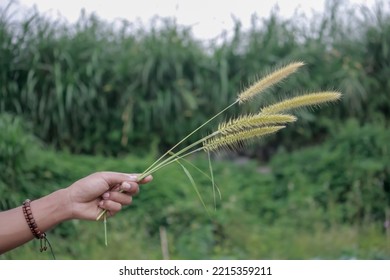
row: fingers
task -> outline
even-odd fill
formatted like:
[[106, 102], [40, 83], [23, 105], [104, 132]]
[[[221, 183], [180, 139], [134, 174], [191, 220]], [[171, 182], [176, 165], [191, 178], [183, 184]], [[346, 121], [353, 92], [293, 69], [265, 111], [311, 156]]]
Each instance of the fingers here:
[[137, 183], [133, 182], [122, 182], [122, 184], [118, 184], [111, 188], [109, 191], [114, 192], [122, 192], [126, 193], [130, 195], [134, 195], [138, 194], [139, 190], [139, 186]]
[[132, 196], [139, 194], [139, 184], [144, 184], [149, 183], [154, 178], [150, 175], [138, 182], [137, 181], [139, 174], [128, 174], [112, 172], [100, 172], [99, 174], [106, 182], [111, 188], [105, 192], [103, 194], [99, 203], [99, 207], [106, 210], [110, 213], [110, 216], [112, 216], [116, 213], [121, 210], [123, 205], [130, 205], [132, 202]]
[[121, 210], [123, 205], [130, 205], [132, 202], [132, 196], [130, 196], [124, 193], [116, 192], [108, 192], [104, 194], [103, 194], [102, 198], [103, 198], [99, 203], [99, 207], [106, 210], [110, 213], [110, 216], [114, 216], [113, 215]]
[[107, 192], [102, 196], [103, 200], [110, 200], [121, 204], [122, 205], [130, 205], [132, 202], [132, 196], [128, 195], [124, 193], [116, 192]]
[[137, 183], [144, 184], [148, 183], [153, 180], [153, 177], [150, 175], [146, 177], [142, 180]]
[[126, 193], [130, 195], [135, 195], [139, 193], [139, 185], [137, 183], [133, 182], [123, 182], [118, 188], [119, 191]]
[[135, 174], [130, 174], [114, 172], [110, 172], [104, 171], [106, 172], [99, 172], [98, 175], [99, 176], [104, 179], [107, 183], [107, 185], [112, 186], [118, 184], [119, 184], [125, 181], [129, 181], [136, 182], [138, 176]]
[[123, 182], [122, 184], [118, 184], [111, 190], [106, 192], [102, 195], [102, 199], [99, 203], [99, 207], [108, 210], [113, 216], [117, 212], [121, 210], [123, 205], [130, 205], [132, 202], [132, 196], [136, 195], [139, 191], [139, 187], [137, 183], [133, 182]]
[[122, 204], [111, 200], [102, 200], [101, 202], [100, 200], [99, 207], [106, 210], [109, 212], [111, 216], [118, 212], [122, 209]]
[[[111, 172], [106, 171], [104, 172], [99, 172], [98, 174], [106, 181], [108, 185], [112, 186], [113, 185], [119, 184], [125, 181], [137, 182], [139, 174], [129, 174], [125, 173]], [[150, 175], [138, 182], [139, 183], [144, 184], [149, 182], [154, 178]]]

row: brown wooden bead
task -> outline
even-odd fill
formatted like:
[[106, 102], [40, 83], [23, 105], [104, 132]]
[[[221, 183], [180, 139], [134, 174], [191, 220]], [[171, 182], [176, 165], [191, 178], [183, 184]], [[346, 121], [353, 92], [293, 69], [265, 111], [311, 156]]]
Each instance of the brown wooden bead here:
[[24, 216], [29, 227], [34, 237], [38, 239], [41, 239], [45, 237], [43, 233], [39, 230], [35, 220], [33, 217], [33, 215], [30, 204], [31, 201], [28, 199], [23, 202], [23, 206], [22, 208]]

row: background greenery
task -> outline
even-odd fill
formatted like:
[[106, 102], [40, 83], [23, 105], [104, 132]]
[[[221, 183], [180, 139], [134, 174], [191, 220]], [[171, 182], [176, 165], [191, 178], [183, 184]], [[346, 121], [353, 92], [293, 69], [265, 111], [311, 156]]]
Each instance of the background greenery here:
[[[79, 21], [73, 25], [50, 21], [35, 11], [17, 22], [7, 8], [0, 9], [0, 207], [4, 210], [20, 204], [26, 197], [35, 198], [70, 184], [77, 179], [99, 170], [138, 172], [146, 168], [159, 154], [233, 100], [238, 92], [256, 77], [279, 65], [299, 59], [307, 63], [304, 69], [260, 100], [265, 103], [298, 93], [336, 88], [344, 94], [342, 102], [313, 111], [301, 111], [298, 123], [256, 145], [233, 155], [216, 154], [213, 160], [216, 181], [223, 194], [214, 212], [212, 188], [207, 178], [196, 175], [198, 186], [212, 214], [208, 215], [180, 167], [172, 166], [156, 173], [154, 182], [143, 188], [133, 205], [109, 221], [109, 247], [104, 247], [102, 223], [73, 221], [64, 223], [49, 233], [58, 259], [162, 259], [160, 229], [167, 231], [170, 257], [174, 259], [351, 259], [381, 259], [390, 257], [390, 138], [389, 125], [390, 103], [390, 16], [379, 2], [374, 10], [349, 6], [341, 1], [328, 1], [326, 13], [312, 18], [300, 15], [285, 20], [275, 12], [265, 19], [253, 18], [251, 29], [245, 32], [237, 21], [233, 36], [221, 36], [220, 42], [200, 42], [192, 36], [190, 28], [177, 25], [173, 20], [156, 18], [151, 28], [137, 27], [127, 22], [108, 23], [94, 16], [81, 15]], [[36, 242], [31, 242], [0, 257], [4, 259], [27, 259], [50, 258], [50, 254], [38, 254]], [[204, 170], [208, 169], [207, 160], [201, 156], [191, 158], [191, 162]], [[260, 103], [255, 102], [242, 110], [250, 110], [258, 107]]]

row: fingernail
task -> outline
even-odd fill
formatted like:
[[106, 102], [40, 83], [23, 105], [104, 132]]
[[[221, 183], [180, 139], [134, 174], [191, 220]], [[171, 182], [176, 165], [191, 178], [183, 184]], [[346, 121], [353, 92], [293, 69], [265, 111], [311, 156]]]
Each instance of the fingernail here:
[[105, 193], [101, 196], [105, 199], [108, 199], [110, 195], [107, 191], [106, 193]]
[[137, 181], [138, 177], [137, 175], [129, 175], [129, 180], [132, 181]]
[[124, 191], [128, 191], [132, 189], [132, 185], [126, 182], [123, 182], [122, 184], [122, 188]]

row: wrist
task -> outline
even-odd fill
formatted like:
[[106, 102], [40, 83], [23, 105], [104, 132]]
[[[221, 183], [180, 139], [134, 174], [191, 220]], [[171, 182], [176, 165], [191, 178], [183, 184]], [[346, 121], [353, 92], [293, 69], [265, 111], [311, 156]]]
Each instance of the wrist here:
[[45, 199], [46, 211], [48, 217], [52, 217], [52, 223], [57, 224], [70, 219], [72, 218], [72, 215], [71, 206], [69, 202], [68, 193], [66, 189], [60, 189], [56, 191], [41, 199]]
[[31, 210], [34, 218], [36, 222], [37, 226], [41, 232], [45, 232], [58, 224], [71, 218], [71, 211], [69, 211], [69, 207], [67, 205], [67, 193], [63, 188], [39, 199], [31, 201]]
[[51, 194], [55, 197], [55, 199], [58, 204], [58, 218], [60, 222], [62, 222], [68, 220], [73, 219], [73, 207], [68, 189], [61, 189]]

